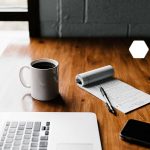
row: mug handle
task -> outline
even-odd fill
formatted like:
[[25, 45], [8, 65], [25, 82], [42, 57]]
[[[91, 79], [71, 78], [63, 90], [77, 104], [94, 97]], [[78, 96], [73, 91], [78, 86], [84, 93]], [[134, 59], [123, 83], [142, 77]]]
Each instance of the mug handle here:
[[30, 67], [26, 66], [24, 66], [20, 69], [19, 76], [20, 80], [23, 86], [27, 88], [31, 88], [31, 86], [26, 84], [25, 79], [24, 81], [23, 73], [24, 69], [29, 69], [30, 71]]

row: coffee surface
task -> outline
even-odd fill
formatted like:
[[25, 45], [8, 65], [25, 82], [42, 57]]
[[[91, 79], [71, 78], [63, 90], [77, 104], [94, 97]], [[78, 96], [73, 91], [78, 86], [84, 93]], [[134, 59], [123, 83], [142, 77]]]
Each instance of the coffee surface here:
[[55, 66], [55, 65], [49, 62], [38, 62], [32, 65], [32, 67], [39, 69], [48, 69], [56, 67]]

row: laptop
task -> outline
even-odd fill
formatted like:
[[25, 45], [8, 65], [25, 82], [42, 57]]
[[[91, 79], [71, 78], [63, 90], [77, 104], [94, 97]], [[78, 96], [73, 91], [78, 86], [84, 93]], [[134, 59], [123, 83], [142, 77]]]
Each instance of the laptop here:
[[3, 113], [3, 111], [0, 115], [0, 150], [102, 150], [100, 139], [96, 115], [93, 113], [72, 113], [68, 112], [64, 113], [38, 112], [7, 112]]

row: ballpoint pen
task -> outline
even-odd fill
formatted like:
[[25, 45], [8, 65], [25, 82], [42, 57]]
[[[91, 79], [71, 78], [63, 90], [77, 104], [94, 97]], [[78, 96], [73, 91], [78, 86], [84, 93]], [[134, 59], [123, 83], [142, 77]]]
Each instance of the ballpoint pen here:
[[115, 115], [116, 115], [116, 112], [109, 99], [104, 89], [102, 89], [104, 88], [100, 86], [100, 91], [103, 96], [105, 100], [105, 103], [109, 111], [110, 112]]

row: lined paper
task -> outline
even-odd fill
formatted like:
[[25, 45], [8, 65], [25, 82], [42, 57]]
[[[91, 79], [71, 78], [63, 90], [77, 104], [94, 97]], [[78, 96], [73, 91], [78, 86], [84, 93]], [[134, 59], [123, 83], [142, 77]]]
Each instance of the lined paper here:
[[[83, 89], [92, 94], [101, 100], [105, 101], [100, 91], [100, 85], [103, 87], [107, 94], [109, 98], [109, 99], [114, 107], [124, 113], [127, 113], [133, 110], [150, 103], [150, 95], [143, 92], [126, 83], [114, 78], [113, 70], [114, 70], [112, 66], [108, 65], [110, 66], [103, 67], [103, 68], [99, 68], [99, 72], [97, 74], [101, 75], [101, 69], [102, 69], [103, 75], [102, 81], [100, 77], [96, 78], [98, 79], [92, 80], [96, 82], [85, 82], [90, 84], [81, 83], [87, 80], [83, 79], [82, 81], [83, 73], [76, 76], [76, 81], [78, 86]], [[85, 72], [87, 73], [84, 73], [84, 78], [87, 78], [89, 81], [89, 76], [88, 78], [89, 72]], [[95, 73], [95, 70], [91, 71], [90, 72], [90, 76], [92, 76], [92, 71], [94, 75]], [[104, 74], [107, 74], [106, 78], [104, 78]], [[96, 75], [93, 76], [97, 77], [96, 76]], [[108, 75], [109, 73], [109, 77]], [[81, 82], [80, 80], [81, 78]]]

